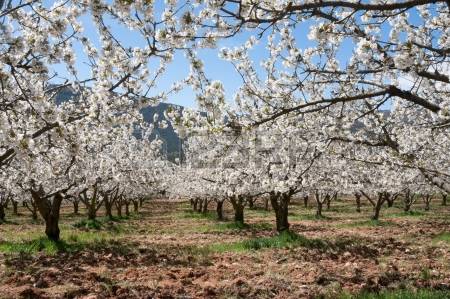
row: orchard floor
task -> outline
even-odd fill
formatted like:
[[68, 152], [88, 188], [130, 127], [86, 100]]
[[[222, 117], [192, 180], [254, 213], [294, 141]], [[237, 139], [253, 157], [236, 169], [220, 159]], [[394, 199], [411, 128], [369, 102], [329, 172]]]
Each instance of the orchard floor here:
[[[205, 215], [191, 212], [189, 203], [159, 200], [145, 203], [139, 214], [110, 221], [100, 216], [98, 223], [83, 223], [84, 215], [71, 215], [71, 207], [64, 207], [61, 219], [62, 242], [55, 244], [43, 238], [43, 223], [33, 223], [23, 207], [19, 217], [7, 213], [8, 222], [0, 225], [0, 298], [318, 298], [349, 298], [356, 294], [381, 292], [384, 296], [359, 295], [359, 298], [411, 298], [416, 290], [420, 290], [416, 298], [450, 298], [450, 207], [442, 207], [437, 200], [432, 203], [431, 211], [425, 211], [419, 202], [413, 208], [413, 212], [405, 214], [400, 207], [383, 208], [380, 222], [370, 221], [371, 208], [364, 205], [362, 213], [355, 213], [352, 200], [333, 202], [330, 210], [323, 209], [324, 219], [314, 218], [315, 207], [306, 208], [296, 203], [290, 207], [291, 234], [277, 235], [274, 231], [274, 215], [259, 208], [245, 211], [246, 225], [235, 224], [231, 220], [218, 222], [212, 210]], [[226, 207], [226, 218], [232, 219], [231, 207]]]

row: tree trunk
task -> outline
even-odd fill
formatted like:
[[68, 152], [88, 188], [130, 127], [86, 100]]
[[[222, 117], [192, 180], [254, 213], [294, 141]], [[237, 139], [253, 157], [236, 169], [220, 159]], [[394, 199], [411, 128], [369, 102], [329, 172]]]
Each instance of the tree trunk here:
[[235, 222], [239, 222], [244, 223], [244, 207], [239, 205], [234, 208], [235, 215], [234, 216], [234, 220]]
[[356, 205], [356, 212], [360, 213], [361, 211], [361, 194], [357, 193], [355, 193]]
[[109, 197], [109, 195], [104, 195], [104, 200], [103, 200], [105, 208], [105, 213], [107, 217], [111, 220], [113, 219], [112, 210], [113, 206], [113, 202], [112, 197]]
[[270, 197], [271, 204], [276, 216], [276, 228], [278, 232], [289, 230], [288, 213], [288, 208], [291, 196], [290, 194], [284, 193], [283, 194], [277, 193], [272, 193]]
[[308, 206], [309, 196], [307, 195], [303, 197], [304, 207], [307, 208], [308, 208]]
[[134, 213], [138, 214], [137, 213], [139, 212], [139, 202], [137, 201], [133, 201], [133, 209]]
[[223, 214], [223, 206], [224, 202], [222, 201], [217, 201], [216, 212], [217, 212], [217, 216], [218, 220], [222, 221], [224, 219]]
[[129, 216], [130, 214], [129, 205], [128, 201], [126, 204], [125, 202], [125, 210], [126, 216]]
[[265, 211], [269, 211], [269, 198], [266, 197], [264, 200], [264, 209]]
[[404, 201], [404, 212], [409, 212], [412, 205], [415, 201], [415, 194], [411, 194], [411, 193], [408, 189], [405, 194]]
[[330, 196], [326, 196], [326, 209], [329, 210], [331, 205], [331, 201], [332, 197]]
[[88, 219], [91, 220], [95, 220], [96, 218], [96, 209], [95, 205], [89, 205], [87, 206], [88, 214]]
[[242, 197], [240, 196], [232, 196], [234, 197], [230, 198], [230, 203], [231, 201], [234, 211], [234, 221], [244, 223], [244, 209], [245, 205]]
[[122, 217], [122, 205], [121, 203], [117, 203], [116, 205], [117, 215], [118, 217]]
[[254, 203], [255, 199], [249, 199], [247, 200], [249, 205], [249, 209], [253, 209], [254, 207]]
[[423, 197], [423, 198], [425, 205], [425, 211], [429, 211], [430, 209], [430, 204], [432, 197], [431, 195], [427, 194]]
[[13, 215], [17, 216], [18, 214], [18, 202], [14, 200], [12, 200], [13, 210]]
[[198, 203], [198, 198], [195, 198], [193, 201], [192, 205], [194, 213], [195, 212], [197, 211]]
[[139, 201], [139, 207], [142, 207], [144, 202], [144, 198], [140, 198]]
[[206, 214], [208, 211], [208, 199], [205, 198], [203, 201], [202, 213]]
[[202, 199], [198, 199], [197, 212], [202, 212], [203, 208], [203, 201]]
[[80, 214], [79, 213], [79, 202], [76, 200], [75, 200], [71, 203], [73, 203], [73, 213], [76, 215]]
[[374, 213], [372, 217], [372, 220], [377, 220], [379, 219], [380, 211], [384, 202], [386, 198], [386, 197], [385, 193], [379, 193], [377, 202], [376, 203], [374, 207]]
[[321, 218], [324, 216], [322, 215], [323, 203], [321, 201], [317, 201], [316, 217], [317, 218]]
[[0, 205], [0, 224], [4, 222], [5, 222], [5, 211], [4, 206], [1, 202]]
[[448, 194], [444, 193], [442, 193], [442, 206], [447, 206], [447, 202]]
[[[325, 200], [320, 198], [321, 197], [319, 193], [320, 192], [316, 192], [315, 197], [317, 205], [316, 210], [316, 218], [321, 218], [323, 217], [322, 212], [323, 208], [323, 204]], [[330, 195], [325, 195], [328, 196]]]
[[61, 194], [57, 193], [57, 194], [53, 196], [53, 201], [44, 198], [43, 199], [41, 193], [33, 191], [31, 191], [33, 198], [42, 217], [44, 218], [46, 226], [45, 231], [46, 234], [49, 239], [55, 241], [59, 241], [60, 239], [59, 221], [60, 209], [63, 198]]

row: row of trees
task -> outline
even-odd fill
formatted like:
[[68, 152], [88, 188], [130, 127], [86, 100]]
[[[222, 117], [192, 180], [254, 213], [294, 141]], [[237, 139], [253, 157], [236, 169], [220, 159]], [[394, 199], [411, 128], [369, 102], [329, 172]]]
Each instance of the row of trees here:
[[[86, 203], [92, 218], [101, 201], [108, 207], [111, 197], [117, 202], [141, 197], [154, 190], [154, 184], [176, 180], [179, 189], [172, 192], [189, 197], [213, 197], [219, 202], [227, 197], [236, 209], [237, 220], [243, 217], [243, 206], [263, 194], [267, 195], [276, 215], [278, 231], [288, 229], [287, 210], [291, 196], [313, 194], [321, 202], [334, 195], [359, 193], [374, 203], [376, 217], [382, 202], [405, 189], [426, 194], [450, 191], [449, 141], [450, 111], [450, 3], [446, 0], [407, 0], [395, 2], [313, 1], [305, 0], [277, 1], [166, 1], [162, 10], [152, 1], [110, 1], [92, 0], [59, 2], [0, 0], [0, 155], [1, 197], [27, 202], [29, 198], [46, 221], [46, 234], [56, 241], [59, 237], [58, 223], [60, 206], [63, 199], [78, 198]], [[207, 113], [167, 111], [182, 138], [186, 138], [186, 161], [181, 161], [174, 174], [169, 170], [175, 167], [158, 158], [160, 142], [147, 139], [155, 124], [143, 124], [140, 108], [163, 100], [188, 84], [197, 92], [198, 109]], [[194, 50], [200, 47], [216, 47], [220, 41], [242, 34], [246, 42], [219, 50], [220, 57], [233, 65], [242, 81], [233, 105], [225, 100], [225, 88], [221, 82], [209, 80], [201, 58]], [[177, 51], [183, 51], [192, 65], [188, 77], [163, 91], [159, 83]], [[59, 95], [71, 87], [77, 96], [62, 101]], [[266, 51], [255, 64], [252, 58], [256, 51]], [[389, 115], [379, 110], [387, 106]]]

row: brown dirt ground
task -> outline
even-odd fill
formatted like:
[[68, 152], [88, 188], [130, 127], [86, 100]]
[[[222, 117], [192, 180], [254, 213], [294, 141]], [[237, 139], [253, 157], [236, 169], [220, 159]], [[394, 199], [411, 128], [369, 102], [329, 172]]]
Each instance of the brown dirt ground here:
[[[71, 207], [64, 207], [61, 223], [63, 239], [76, 244], [79, 240], [73, 239], [73, 235], [81, 235], [80, 239], [88, 245], [76, 251], [50, 254], [44, 252], [22, 253], [0, 253], [0, 298], [313, 298], [319, 296], [334, 298], [341, 292], [357, 293], [363, 290], [373, 291], [406, 287], [419, 288], [432, 288], [450, 291], [450, 246], [448, 239], [450, 228], [450, 207], [441, 207], [438, 200], [433, 202], [431, 211], [425, 212], [420, 204], [414, 205], [415, 215], [403, 215], [401, 207], [383, 208], [381, 223], [369, 222], [371, 208], [364, 205], [362, 214], [354, 212], [353, 200], [342, 200], [333, 203], [330, 210], [324, 210], [325, 219], [314, 219], [314, 207], [305, 208], [298, 204], [292, 205], [290, 219], [292, 231], [311, 239], [320, 239], [334, 245], [322, 248], [296, 246], [255, 250], [215, 252], [201, 249], [213, 244], [226, 243], [277, 234], [273, 230], [273, 213], [264, 211], [259, 208], [253, 210], [245, 209], [246, 221], [251, 227], [244, 229], [231, 229], [225, 226], [231, 221], [220, 223], [210, 217], [201, 217], [190, 212], [188, 203], [163, 200], [154, 200], [144, 204], [139, 215], [107, 226], [98, 231], [75, 228], [72, 224], [85, 217], [71, 214]], [[33, 223], [23, 208], [21, 217], [9, 216], [10, 222], [0, 225], [0, 246], [9, 242], [18, 243], [42, 237], [43, 223]], [[226, 207], [227, 217], [232, 218], [230, 207]], [[447, 240], [440, 240], [443, 233], [447, 236]]]

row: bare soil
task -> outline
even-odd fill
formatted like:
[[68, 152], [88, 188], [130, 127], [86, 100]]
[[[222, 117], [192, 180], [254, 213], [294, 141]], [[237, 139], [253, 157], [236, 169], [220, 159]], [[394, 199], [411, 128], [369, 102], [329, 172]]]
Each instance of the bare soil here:
[[[291, 231], [310, 239], [319, 239], [330, 245], [325, 247], [291, 246], [253, 250], [208, 250], [212, 246], [256, 238], [275, 236], [273, 212], [263, 211], [261, 207], [245, 211], [247, 227], [240, 229], [226, 226], [233, 221], [219, 222], [213, 218], [214, 203], [210, 204], [210, 213], [206, 217], [190, 212], [189, 203], [164, 200], [155, 200], [145, 203], [139, 214], [116, 222], [104, 224], [99, 230], [73, 227], [86, 216], [71, 214], [71, 206], [64, 207], [61, 222], [63, 240], [70, 244], [72, 249], [51, 254], [45, 251], [6, 252], [0, 253], [0, 298], [314, 298], [318, 297], [335, 298], [343, 292], [355, 294], [364, 291], [405, 288], [450, 290], [450, 244], [447, 237], [450, 232], [450, 207], [443, 207], [438, 200], [432, 203], [431, 211], [427, 211], [419, 204], [413, 207], [415, 213], [403, 214], [401, 207], [383, 208], [380, 222], [370, 221], [371, 208], [364, 205], [361, 213], [356, 213], [352, 200], [333, 201], [330, 210], [324, 210], [325, 219], [314, 219], [314, 207], [306, 208], [295, 202], [290, 209]], [[33, 223], [24, 208], [21, 216], [8, 215], [10, 222], [0, 225], [0, 245], [30, 242], [43, 236], [44, 227], [41, 222]], [[226, 205], [226, 217], [232, 220], [232, 210]]]

